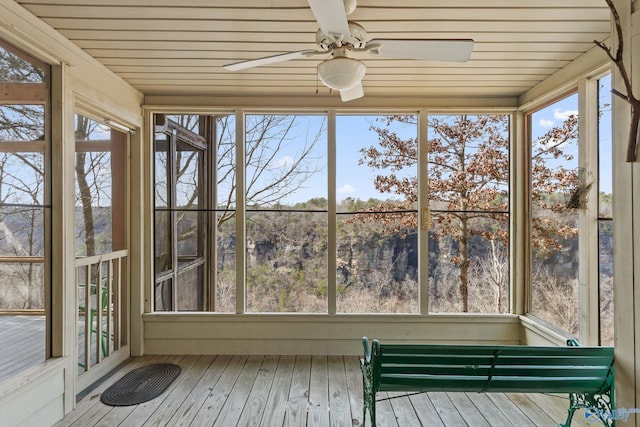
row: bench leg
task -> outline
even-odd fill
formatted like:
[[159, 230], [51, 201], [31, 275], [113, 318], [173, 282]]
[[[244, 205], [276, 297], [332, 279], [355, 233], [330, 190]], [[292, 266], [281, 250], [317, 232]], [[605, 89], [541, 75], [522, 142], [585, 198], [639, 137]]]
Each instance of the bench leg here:
[[373, 387], [373, 374], [371, 365], [367, 364], [361, 364], [361, 369], [363, 376], [363, 419], [360, 427], [365, 427], [366, 422], [367, 408], [369, 413], [371, 422], [371, 427], [376, 427], [375, 404], [376, 404], [375, 397], [376, 393]]
[[371, 427], [376, 427], [376, 422], [375, 407], [376, 403], [375, 398], [375, 393], [371, 388], [366, 386], [366, 381], [365, 383], [363, 393], [363, 418], [362, 422], [361, 427], [365, 427], [367, 412], [367, 408], [369, 413], [371, 422]]
[[363, 394], [363, 417], [362, 422], [359, 427], [365, 427], [367, 414], [367, 409], [368, 409], [370, 416], [371, 423], [371, 427], [376, 427], [375, 406], [375, 394], [372, 401], [365, 391]]
[[569, 409], [567, 419], [566, 419], [564, 424], [560, 424], [559, 427], [570, 427], [574, 413], [577, 408], [575, 407], [571, 404]]
[[362, 423], [359, 427], [365, 427], [366, 421], [367, 406], [369, 409], [369, 411], [371, 423], [371, 427], [376, 427], [375, 403], [375, 401], [374, 400], [373, 405], [374, 406], [364, 405], [363, 410], [363, 419]]
[[584, 394], [570, 393], [570, 406], [568, 410], [568, 415], [565, 423], [560, 425], [560, 427], [570, 427], [574, 412], [578, 409], [584, 408], [586, 411], [585, 415], [588, 421], [594, 422], [599, 419], [605, 427], [611, 427], [615, 426], [615, 418], [613, 410], [613, 402], [610, 389], [603, 394]]
[[[371, 427], [376, 427], [375, 407], [375, 403], [374, 401], [373, 406], [374, 407], [369, 407], [369, 411], [371, 423]], [[367, 409], [368, 405], [364, 405], [363, 408], [363, 420], [361, 424], [360, 423], [360, 427], [365, 427], [366, 423], [366, 421]]]

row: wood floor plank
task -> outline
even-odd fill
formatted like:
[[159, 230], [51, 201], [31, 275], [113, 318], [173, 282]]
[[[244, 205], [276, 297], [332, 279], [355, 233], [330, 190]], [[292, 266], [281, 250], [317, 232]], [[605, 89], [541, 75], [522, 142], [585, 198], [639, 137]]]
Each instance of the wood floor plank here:
[[[81, 419], [79, 425], [83, 426], [85, 421], [90, 424], [101, 427], [108, 427], [119, 424], [131, 414], [135, 410], [137, 406], [124, 406], [126, 407], [118, 406], [114, 407], [106, 405], [101, 402], [98, 402], [97, 412], [92, 411], [92, 414], [105, 413], [95, 423], [92, 418], [86, 419]], [[158, 358], [159, 362], [146, 360], [148, 361], [142, 366], [154, 363], [160, 363], [164, 362], [173, 363], [179, 363], [184, 356], [163, 356]]]
[[268, 397], [273, 384], [274, 379], [278, 364], [278, 356], [265, 356], [260, 365], [252, 387], [246, 398], [246, 403], [237, 423], [240, 426], [260, 426], [263, 418]]
[[256, 380], [258, 373], [263, 361], [263, 356], [249, 356], [249, 357], [242, 370], [239, 377], [229, 395], [219, 415], [213, 426], [225, 427], [239, 425], [239, 419], [248, 401], [247, 398], [250, 394]]
[[[358, 357], [292, 356], [146, 356], [132, 359], [117, 372], [100, 384], [77, 404], [77, 409], [58, 423], [55, 427], [136, 426], [265, 426], [269, 427], [296, 426], [345, 426], [362, 425], [362, 383]], [[538, 394], [508, 393], [479, 394], [475, 393], [433, 393], [410, 394], [390, 401], [384, 399], [397, 394], [377, 393], [377, 425], [387, 427], [412, 426], [515, 426], [519, 427], [556, 425], [566, 418], [567, 398]], [[135, 367], [168, 360], [183, 366], [183, 373], [165, 393], [153, 401], [130, 407], [110, 407], [99, 402], [100, 393]], [[575, 414], [572, 427], [593, 427], [584, 417], [584, 410]], [[370, 426], [370, 421], [366, 420], [364, 426]]]
[[[569, 398], [568, 394], [559, 395], [549, 394], [547, 397], [552, 400], [560, 407], [564, 414], [568, 414], [569, 402]], [[585, 409], [578, 409], [574, 414], [572, 422], [572, 426], [577, 426], [586, 427], [590, 426], [593, 427], [593, 423], [588, 421], [585, 417]]]
[[233, 356], [226, 355], [222, 355], [216, 357], [186, 398], [176, 412], [170, 419], [167, 425], [172, 426], [177, 426], [190, 425], [193, 420], [197, 415], [199, 411], [217, 383]]
[[199, 356], [192, 368], [185, 372], [181, 372], [181, 381], [171, 391], [165, 392], [166, 396], [162, 405], [157, 408], [144, 424], [146, 426], [151, 426], [162, 425], [175, 414], [178, 409], [182, 404], [206, 371], [216, 357], [210, 356]]
[[102, 381], [97, 387], [92, 390], [82, 399], [77, 403], [75, 409], [71, 413], [54, 425], [54, 427], [69, 427], [81, 419], [85, 424], [93, 411], [97, 411], [96, 406], [99, 405], [104, 406], [102, 409], [102, 417], [112, 408], [102, 404], [100, 399], [101, 394], [110, 386], [129, 372], [148, 363], [159, 363], [160, 360], [164, 360], [165, 356], [156, 356], [152, 357], [137, 357], [131, 358], [120, 368], [118, 372]]
[[504, 393], [487, 393], [487, 397], [492, 401], [496, 408], [499, 408], [511, 425], [521, 427], [535, 427], [535, 424], [521, 411], [519, 407], [515, 405], [513, 401], [507, 397]]
[[376, 397], [378, 400], [376, 404], [376, 425], [381, 426], [398, 427], [399, 425], [397, 421], [391, 404], [389, 400], [389, 396], [386, 392], [377, 393]]
[[[94, 408], [82, 417], [73, 423], [70, 427], [83, 427], [88, 425], [95, 426], [118, 425], [120, 421], [130, 414], [135, 407], [119, 407], [115, 408], [102, 404], [100, 401]], [[109, 424], [114, 417], [117, 420], [115, 424]]]
[[470, 398], [464, 393], [446, 393], [451, 402], [467, 424], [468, 426], [488, 427], [492, 426], [487, 421], [482, 414], [476, 407]]
[[389, 397], [393, 397], [390, 401], [397, 422], [399, 426], [420, 426], [420, 421], [414, 409], [411, 401], [406, 393], [392, 393], [388, 393]]
[[341, 356], [329, 356], [327, 359], [328, 374], [329, 400], [329, 417], [330, 425], [339, 427], [344, 426], [348, 426], [352, 424], [352, 420], [345, 368], [345, 359]]
[[208, 395], [200, 409], [190, 424], [191, 427], [204, 426], [209, 427], [213, 425], [224, 405], [248, 358], [247, 356], [234, 356], [229, 363], [228, 363], [219, 379]]
[[513, 401], [516, 406], [522, 410], [525, 414], [536, 426], [553, 425], [557, 425], [558, 423], [541, 410], [528, 396], [527, 394], [517, 393], [510, 393], [506, 395]]
[[309, 390], [311, 371], [311, 356], [297, 356], [295, 362], [292, 380], [289, 397], [289, 403], [285, 417], [285, 426], [290, 427], [307, 426]]
[[360, 426], [363, 420], [363, 383], [362, 374], [360, 370], [360, 361], [359, 357], [349, 356], [344, 356], [345, 366], [345, 371], [351, 411], [352, 425], [356, 426]]
[[327, 358], [323, 356], [312, 356], [311, 371], [309, 398], [309, 404], [308, 425], [316, 427], [327, 427], [330, 425], [329, 420], [329, 400], [328, 395], [329, 391], [328, 380], [328, 373]]
[[446, 393], [442, 392], [430, 392], [428, 395], [441, 419], [446, 426], [465, 426], [466, 424], [463, 418], [451, 401]]
[[37, 365], [45, 361], [46, 351], [46, 325], [45, 316], [36, 315], [22, 316], [5, 315], [0, 317], [0, 358], [0, 382], [15, 375], [29, 367]]
[[420, 393], [416, 394], [412, 394], [409, 398], [411, 401], [418, 417], [421, 421], [422, 425], [432, 427], [444, 426], [442, 421], [433, 404], [426, 393]]
[[[567, 412], [562, 410], [555, 402], [546, 399], [542, 396], [537, 395], [532, 399], [535, 404], [539, 406], [541, 410], [554, 420], [558, 424], [566, 419]], [[533, 397], [529, 395], [530, 399]]]
[[[473, 403], [476, 409], [483, 417], [490, 426], [507, 426], [512, 424], [497, 406], [492, 403], [487, 394], [483, 393], [456, 393], [466, 395], [469, 400]], [[517, 424], [515, 425], [519, 426], [522, 424]], [[467, 418], [464, 419], [468, 422]]]
[[280, 356], [277, 365], [277, 367], [271, 388], [266, 402], [263, 416], [261, 426], [270, 427], [280, 427], [284, 426], [285, 412], [287, 405], [292, 379], [295, 360], [295, 356]]
[[[568, 394], [560, 396], [552, 395], [536, 394], [532, 400], [542, 409], [548, 412], [549, 416], [559, 423], [564, 423], [568, 414], [569, 402]], [[593, 426], [593, 424], [586, 420], [584, 416], [584, 410], [579, 410], [574, 413], [571, 426], [576, 427], [584, 427]]]
[[[167, 389], [163, 394], [154, 399], [135, 406], [133, 410], [123, 419], [122, 424], [128, 427], [141, 427], [152, 416], [154, 412], [164, 405], [168, 397], [176, 387], [179, 387], [182, 382], [187, 376], [188, 373], [193, 367], [200, 357], [196, 355], [189, 355], [185, 356], [172, 356], [167, 359], [167, 363], [174, 363], [179, 365], [182, 370], [181, 374], [176, 379]], [[117, 423], [110, 421], [104, 424], [104, 427], [111, 427]], [[113, 409], [127, 408], [125, 407], [117, 407]]]

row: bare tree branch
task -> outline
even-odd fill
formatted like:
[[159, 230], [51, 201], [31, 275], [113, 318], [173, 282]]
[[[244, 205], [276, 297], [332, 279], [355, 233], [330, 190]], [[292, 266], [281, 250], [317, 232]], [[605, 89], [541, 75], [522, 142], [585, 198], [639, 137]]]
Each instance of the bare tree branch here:
[[628, 102], [631, 107], [631, 119], [626, 158], [626, 162], [635, 162], [637, 158], [639, 141], [638, 135], [638, 131], [640, 124], [640, 99], [636, 98], [633, 92], [632, 82], [624, 62], [623, 57], [624, 37], [621, 23], [620, 16], [612, 0], [605, 0], [611, 11], [613, 18], [617, 36], [617, 40], [618, 46], [614, 55], [612, 48], [599, 41], [594, 40], [594, 43], [599, 47], [604, 50], [607, 55], [616, 66], [625, 85], [626, 95], [615, 89], [611, 90], [613, 94]]

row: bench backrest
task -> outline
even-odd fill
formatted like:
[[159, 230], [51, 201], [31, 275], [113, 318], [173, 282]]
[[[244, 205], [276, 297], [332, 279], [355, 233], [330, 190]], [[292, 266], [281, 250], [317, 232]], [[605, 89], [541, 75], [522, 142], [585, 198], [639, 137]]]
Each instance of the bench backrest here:
[[[381, 391], [401, 390], [406, 391], [493, 391], [568, 392], [595, 393], [610, 389], [613, 381], [613, 347], [556, 347], [522, 346], [460, 345], [383, 344], [374, 339], [370, 354], [374, 374], [373, 383], [375, 389]], [[366, 349], [368, 344], [363, 340]]]

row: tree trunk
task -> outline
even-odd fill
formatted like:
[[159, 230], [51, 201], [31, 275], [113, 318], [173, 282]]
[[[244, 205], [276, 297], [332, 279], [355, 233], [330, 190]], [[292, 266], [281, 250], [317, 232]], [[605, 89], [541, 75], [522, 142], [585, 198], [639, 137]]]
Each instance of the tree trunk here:
[[[91, 190], [87, 181], [87, 172], [85, 169], [86, 153], [82, 152], [76, 152], [76, 162], [75, 166], [76, 176], [76, 180], [80, 194], [85, 232], [86, 255], [91, 256], [95, 255], [95, 236], [94, 221], [92, 209], [92, 199]], [[75, 135], [76, 141], [86, 140], [89, 133], [89, 119], [81, 116], [77, 116], [76, 130]]]
[[86, 255], [91, 256], [95, 255], [95, 235], [94, 222], [92, 208], [92, 202], [91, 191], [87, 182], [86, 176], [86, 172], [84, 168], [86, 153], [76, 153], [76, 178], [79, 190], [83, 216], [85, 232]]
[[462, 306], [462, 312], [469, 312], [468, 301], [468, 277], [470, 262], [469, 258], [468, 237], [468, 220], [465, 215], [461, 219], [461, 226], [462, 230], [461, 234], [459, 251], [460, 261], [459, 267], [460, 269], [459, 277], [460, 281], [459, 284]]

